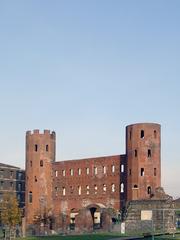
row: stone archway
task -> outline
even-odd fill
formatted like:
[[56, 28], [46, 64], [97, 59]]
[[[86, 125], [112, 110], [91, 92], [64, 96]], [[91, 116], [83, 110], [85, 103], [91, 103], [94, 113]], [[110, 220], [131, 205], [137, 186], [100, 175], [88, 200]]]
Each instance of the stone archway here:
[[90, 211], [92, 219], [93, 224], [93, 228], [94, 230], [96, 229], [100, 229], [102, 225], [101, 216], [101, 215], [103, 211], [104, 208], [105, 210], [105, 206], [102, 204], [91, 204], [87, 206], [86, 209]]

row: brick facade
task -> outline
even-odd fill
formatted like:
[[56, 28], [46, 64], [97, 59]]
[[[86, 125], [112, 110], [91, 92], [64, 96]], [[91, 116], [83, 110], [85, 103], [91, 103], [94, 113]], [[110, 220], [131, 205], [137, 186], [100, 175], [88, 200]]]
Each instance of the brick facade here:
[[57, 218], [61, 214], [65, 214], [67, 222], [72, 223], [76, 217], [75, 216], [83, 209], [90, 209], [93, 220], [98, 222], [103, 209], [112, 209], [118, 214], [122, 207], [124, 207], [127, 200], [142, 199], [147, 199], [151, 197], [156, 187], [160, 187], [160, 178], [161, 174], [160, 159], [160, 124], [143, 123], [139, 124], [130, 125], [126, 127], [126, 154], [121, 155], [92, 158], [55, 162], [55, 133], [47, 130], [42, 133], [35, 129], [33, 133], [29, 131], [26, 134], [26, 222], [27, 226], [33, 223], [38, 215], [42, 215], [42, 211], [46, 211], [46, 214]]

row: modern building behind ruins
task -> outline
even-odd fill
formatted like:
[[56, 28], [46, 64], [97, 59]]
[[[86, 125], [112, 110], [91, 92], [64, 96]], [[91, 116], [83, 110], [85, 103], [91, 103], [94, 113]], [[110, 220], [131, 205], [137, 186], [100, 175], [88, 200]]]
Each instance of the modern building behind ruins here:
[[15, 194], [19, 203], [20, 208], [24, 208], [25, 202], [25, 171], [15, 166], [10, 165], [6, 164], [0, 163], [0, 201], [2, 201], [3, 197], [3, 195], [7, 193], [11, 193]]
[[29, 131], [26, 134], [26, 208], [25, 212], [26, 220], [26, 227], [30, 226], [44, 213], [52, 218], [56, 221], [62, 213], [66, 218], [66, 224], [76, 224], [79, 220], [77, 215], [85, 209], [90, 213], [93, 223], [100, 223], [101, 214], [109, 208], [118, 215], [127, 202], [131, 200], [140, 200], [149, 199], [153, 196], [155, 189], [161, 186], [161, 128], [159, 124], [151, 123], [138, 123], [126, 127], [126, 150], [125, 154], [111, 156], [107, 156], [77, 160], [61, 161], [55, 162], [56, 140], [55, 132], [51, 132], [47, 130], [40, 134], [39, 130]]

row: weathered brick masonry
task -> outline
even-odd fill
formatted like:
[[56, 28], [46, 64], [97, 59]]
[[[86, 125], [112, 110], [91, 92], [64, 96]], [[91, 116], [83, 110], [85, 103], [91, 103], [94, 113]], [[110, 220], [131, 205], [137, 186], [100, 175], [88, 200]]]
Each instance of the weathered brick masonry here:
[[[66, 224], [74, 223], [79, 221], [78, 214], [83, 209], [90, 210], [94, 223], [100, 222], [100, 218], [103, 210], [108, 209], [112, 209], [118, 214], [121, 209], [125, 204], [127, 200], [149, 199], [157, 187], [160, 187], [161, 172], [160, 159], [160, 125], [152, 123], [141, 123], [130, 125], [126, 127], [126, 154], [121, 155], [92, 158], [55, 162], [55, 133], [47, 130], [40, 134], [38, 130], [31, 131], [26, 132], [26, 223], [27, 227], [35, 222], [37, 217], [44, 212], [48, 215], [57, 219], [60, 214], [66, 215]], [[88, 213], [84, 213], [88, 216]]]

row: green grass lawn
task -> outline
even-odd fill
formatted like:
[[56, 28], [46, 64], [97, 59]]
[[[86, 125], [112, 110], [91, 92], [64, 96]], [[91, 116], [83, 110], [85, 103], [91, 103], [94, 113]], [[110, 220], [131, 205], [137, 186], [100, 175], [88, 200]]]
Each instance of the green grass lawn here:
[[[85, 234], [81, 235], [67, 236], [51, 236], [39, 237], [35, 237], [19, 238], [19, 240], [54, 240], [107, 240], [112, 238], [125, 237], [124, 235], [109, 233], [99, 234], [100, 233], [96, 234]], [[171, 235], [159, 236], [154, 237], [154, 240], [173, 240], [180, 240], [180, 234], [175, 234], [175, 237], [172, 236], [172, 233]], [[151, 237], [147, 238], [144, 239], [148, 240], [150, 240], [153, 238]]]
[[108, 233], [104, 234], [85, 234], [81, 235], [67, 236], [53, 236], [37, 237], [33, 237], [21, 238], [18, 240], [22, 239], [23, 240], [36, 240], [40, 239], [53, 240], [104, 240], [112, 238], [116, 238], [121, 236], [123, 235], [117, 234]]

